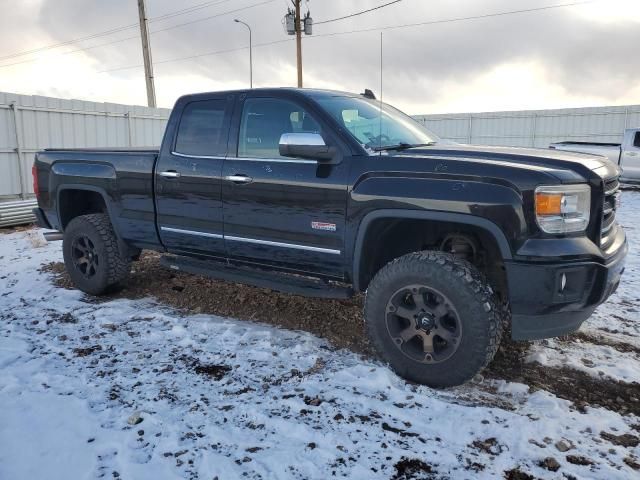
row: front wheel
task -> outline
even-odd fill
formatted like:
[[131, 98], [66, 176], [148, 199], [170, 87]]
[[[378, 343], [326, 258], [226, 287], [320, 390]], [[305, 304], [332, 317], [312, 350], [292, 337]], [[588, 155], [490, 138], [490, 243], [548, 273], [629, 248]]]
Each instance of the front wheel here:
[[406, 254], [387, 264], [376, 274], [367, 291], [364, 314], [370, 338], [380, 354], [399, 375], [409, 380], [435, 387], [445, 387], [459, 385], [469, 380], [490, 362], [497, 350], [501, 339], [504, 314], [498, 300], [482, 274], [471, 264], [450, 254], [429, 251]]
[[63, 246], [63, 254], [66, 269], [73, 283], [78, 289], [93, 295], [103, 294], [127, 276], [130, 270], [130, 259], [122, 255], [118, 247], [118, 241], [108, 216], [104, 214], [91, 214], [79, 216], [71, 220], [64, 231]]

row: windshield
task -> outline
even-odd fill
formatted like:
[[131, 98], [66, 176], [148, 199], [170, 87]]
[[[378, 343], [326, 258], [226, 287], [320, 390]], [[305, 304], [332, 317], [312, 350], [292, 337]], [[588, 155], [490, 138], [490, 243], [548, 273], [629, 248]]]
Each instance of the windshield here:
[[412, 118], [391, 106], [377, 101], [359, 97], [336, 96], [316, 99], [318, 103], [349, 131], [354, 138], [367, 149], [376, 151], [381, 150], [407, 148], [414, 146], [430, 145], [438, 141], [438, 137]]

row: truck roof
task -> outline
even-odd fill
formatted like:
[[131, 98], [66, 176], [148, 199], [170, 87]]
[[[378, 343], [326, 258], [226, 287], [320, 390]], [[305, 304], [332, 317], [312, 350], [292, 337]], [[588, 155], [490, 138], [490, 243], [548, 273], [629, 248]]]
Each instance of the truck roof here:
[[257, 92], [270, 94], [275, 93], [288, 92], [313, 98], [328, 97], [341, 96], [356, 97], [361, 95], [351, 92], [347, 92], [335, 90], [306, 88], [284, 87], [269, 87], [267, 88], [241, 89], [237, 90], [230, 90], [203, 92], [188, 94], [184, 95], [179, 99], [191, 98], [200, 96], [205, 97], [212, 94], [227, 93], [240, 94], [252, 92]]

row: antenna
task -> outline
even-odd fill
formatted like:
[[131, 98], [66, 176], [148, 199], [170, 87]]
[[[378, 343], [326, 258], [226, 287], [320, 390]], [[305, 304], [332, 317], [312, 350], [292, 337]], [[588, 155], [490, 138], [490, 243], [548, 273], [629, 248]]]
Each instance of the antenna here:
[[[379, 106], [379, 147], [382, 147], [382, 113], [383, 109], [382, 105], [383, 93], [383, 33], [381, 30], [380, 35], [380, 83]], [[382, 150], [380, 150], [380, 155], [382, 154]]]

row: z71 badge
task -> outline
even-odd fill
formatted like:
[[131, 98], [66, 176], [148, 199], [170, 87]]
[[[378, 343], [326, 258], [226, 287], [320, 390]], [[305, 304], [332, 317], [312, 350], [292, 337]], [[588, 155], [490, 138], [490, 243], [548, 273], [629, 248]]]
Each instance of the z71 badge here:
[[312, 229], [318, 230], [331, 231], [336, 231], [336, 224], [332, 223], [320, 222], [312, 221], [314, 222], [311, 222]]

